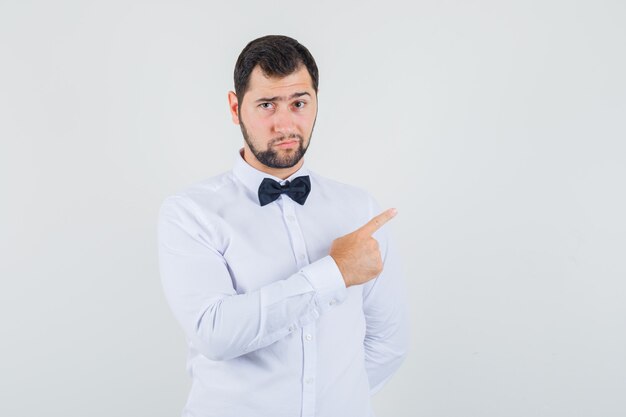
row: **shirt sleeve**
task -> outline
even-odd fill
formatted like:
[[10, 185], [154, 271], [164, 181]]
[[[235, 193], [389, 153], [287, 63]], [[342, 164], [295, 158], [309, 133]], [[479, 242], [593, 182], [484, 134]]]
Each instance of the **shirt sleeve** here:
[[[394, 246], [389, 234], [388, 223], [372, 235], [379, 243], [383, 265], [383, 271], [374, 279], [364, 284], [363, 295], [363, 309], [366, 321], [366, 334], [364, 339], [365, 357], [365, 365], [369, 380], [370, 388], [370, 395], [377, 393], [386, 383], [398, 369], [408, 353], [409, 347], [409, 328], [406, 289], [399, 260]], [[374, 199], [370, 197], [370, 218], [383, 211]]]
[[167, 301], [188, 340], [198, 351], [211, 360], [228, 360], [269, 345], [316, 319], [334, 305], [329, 300], [341, 303], [347, 296], [345, 282], [334, 260], [330, 256], [326, 256], [304, 267], [296, 273], [248, 293], [237, 294], [225, 259], [211, 242], [212, 226], [199, 216], [193, 202], [187, 198], [176, 196], [164, 200], [159, 213], [158, 232], [159, 264], [162, 284]]

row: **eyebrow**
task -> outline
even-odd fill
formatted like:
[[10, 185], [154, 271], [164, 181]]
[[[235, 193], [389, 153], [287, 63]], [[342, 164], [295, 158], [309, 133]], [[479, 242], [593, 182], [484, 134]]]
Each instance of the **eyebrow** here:
[[[286, 99], [284, 96], [275, 96], [273, 97], [260, 98], [256, 100], [255, 99], [255, 103], [262, 102], [283, 101]], [[310, 96], [311, 95], [307, 92], [297, 92], [288, 97], [287, 99], [292, 99], [306, 95]]]

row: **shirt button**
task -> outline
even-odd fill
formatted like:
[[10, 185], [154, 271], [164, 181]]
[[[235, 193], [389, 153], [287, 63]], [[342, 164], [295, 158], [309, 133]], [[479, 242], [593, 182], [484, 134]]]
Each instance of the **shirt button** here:
[[292, 325], [289, 327], [289, 331], [292, 332], [294, 331], [296, 327], [295, 325]]
[[303, 254], [301, 254], [300, 257], [301, 260], [305, 260], [306, 256]]
[[305, 338], [307, 341], [311, 341], [312, 340], [312, 336], [311, 334], [307, 334], [306, 333]]
[[288, 218], [286, 219], [293, 222], [295, 219], [296, 218], [292, 215], [289, 215], [285, 218]]
[[310, 384], [314, 382], [314, 378], [308, 378], [304, 381], [308, 384]]
[[329, 305], [335, 305], [337, 301], [335, 300], [337, 299], [331, 299], [329, 303]]

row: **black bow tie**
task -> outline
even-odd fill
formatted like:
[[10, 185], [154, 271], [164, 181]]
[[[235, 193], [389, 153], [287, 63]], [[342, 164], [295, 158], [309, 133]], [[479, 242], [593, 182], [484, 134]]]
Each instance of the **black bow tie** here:
[[278, 198], [283, 193], [287, 194], [292, 199], [302, 205], [305, 203], [311, 188], [310, 179], [308, 175], [297, 177], [291, 181], [287, 181], [282, 187], [279, 182], [269, 178], [264, 178], [261, 183], [258, 190], [258, 194], [260, 205], [263, 206], [270, 203]]

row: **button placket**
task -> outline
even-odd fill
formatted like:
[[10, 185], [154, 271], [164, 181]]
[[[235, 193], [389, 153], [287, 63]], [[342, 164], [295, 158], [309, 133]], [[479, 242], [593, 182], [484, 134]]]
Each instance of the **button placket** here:
[[[311, 323], [299, 329], [303, 346], [302, 403], [302, 417], [315, 417], [316, 389], [315, 385], [317, 352], [316, 343], [313, 336], [316, 330], [316, 323]], [[290, 237], [291, 244], [297, 267], [301, 268], [309, 264], [304, 238], [297, 218], [295, 214], [295, 210], [297, 203], [283, 193], [280, 200], [285, 224]]]
[[302, 416], [314, 417], [315, 413], [316, 391], [315, 383], [316, 371], [315, 373], [317, 356], [316, 343], [313, 337], [316, 327], [314, 323], [313, 323], [303, 327], [303, 340], [302, 338], [304, 359], [303, 368], [303, 393]]
[[288, 232], [289, 233], [292, 245], [292, 249], [295, 257], [297, 267], [301, 268], [309, 264], [302, 233], [295, 214], [295, 202], [288, 197], [283, 200], [283, 215]]

